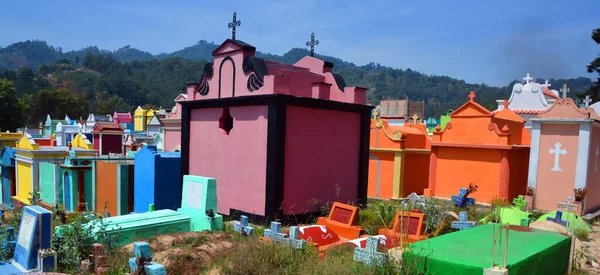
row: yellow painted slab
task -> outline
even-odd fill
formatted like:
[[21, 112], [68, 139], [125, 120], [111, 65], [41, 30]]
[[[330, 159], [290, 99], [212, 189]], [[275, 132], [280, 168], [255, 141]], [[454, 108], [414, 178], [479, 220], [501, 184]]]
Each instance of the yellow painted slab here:
[[22, 162], [17, 162], [17, 184], [16, 182], [18, 192], [17, 197], [18, 200], [24, 202], [29, 202], [26, 200], [30, 197], [29, 193], [32, 192], [32, 171], [31, 164]]

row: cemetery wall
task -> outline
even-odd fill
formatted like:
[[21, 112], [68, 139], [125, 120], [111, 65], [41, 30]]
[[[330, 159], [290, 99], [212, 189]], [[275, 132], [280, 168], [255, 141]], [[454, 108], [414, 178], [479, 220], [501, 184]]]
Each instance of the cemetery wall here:
[[104, 203], [108, 201], [107, 207], [109, 212], [114, 215], [117, 213], [117, 204], [116, 200], [117, 188], [117, 163], [106, 162], [102, 161], [98, 161], [96, 164], [96, 209], [101, 212], [104, 208]]
[[[368, 197], [377, 198], [377, 185], [379, 185], [379, 197], [392, 197], [393, 189], [393, 184], [385, 184], [388, 183], [393, 183], [394, 175], [394, 154], [383, 152], [371, 152], [369, 160], [369, 167], [368, 190]], [[423, 188], [416, 193], [421, 194]], [[377, 177], [379, 174], [379, 182], [377, 182]]]
[[123, 136], [121, 135], [109, 134], [110, 135], [104, 134], [102, 138], [102, 151], [101, 155], [107, 155], [110, 153], [121, 153], [122, 151], [122, 142]]
[[17, 199], [20, 201], [27, 202], [27, 198], [29, 197], [29, 192], [32, 192], [32, 169], [31, 164], [19, 161], [16, 165], [17, 165], [17, 176], [18, 180], [17, 193]]
[[428, 188], [429, 174], [430, 154], [416, 154], [404, 153], [404, 158], [405, 156], [403, 173], [404, 173], [402, 196], [406, 196], [413, 192], [417, 194], [422, 194], [424, 189]]
[[[448, 147], [438, 147], [437, 171], [435, 195], [437, 197], [449, 198], [453, 195], [457, 195], [460, 188], [468, 188], [470, 183], [478, 184], [478, 191], [470, 195], [479, 202], [489, 203], [494, 196], [498, 194], [500, 186], [500, 170], [501, 150], [491, 149]], [[456, 182], [458, 178], [461, 182]]]
[[509, 200], [511, 200], [519, 195], [525, 195], [526, 190], [528, 182], [530, 148], [528, 147], [517, 150], [511, 150], [509, 157], [509, 168], [510, 174], [509, 183]]
[[[293, 210], [304, 209], [308, 212], [315, 212], [319, 210], [317, 205], [307, 205], [308, 200], [319, 199], [323, 201], [336, 201], [351, 202], [356, 201], [358, 195], [361, 118], [360, 114], [319, 109], [312, 109], [303, 107], [289, 106], [286, 113], [287, 121], [286, 126], [284, 192], [284, 213], [292, 214]], [[339, 199], [336, 195], [336, 183], [340, 189]]]
[[181, 146], [181, 130], [176, 130], [170, 129], [164, 131], [164, 151], [166, 151], [173, 152], [175, 147], [177, 146]]
[[[557, 202], [564, 201], [565, 196], [573, 196], [573, 192], [576, 172], [578, 144], [579, 140], [579, 124], [541, 124], [540, 151], [538, 161], [538, 176], [536, 188], [536, 208], [548, 210], [555, 209]], [[566, 154], [560, 156], [559, 161], [561, 171], [552, 171], [555, 163], [555, 156], [548, 151], [554, 147], [557, 142], [561, 142], [562, 148], [567, 150]]]
[[39, 164], [40, 170], [39, 174], [40, 180], [40, 196], [41, 200], [51, 205], [55, 205], [55, 186], [56, 182], [55, 181], [57, 176], [56, 173], [58, 172], [57, 165], [51, 163], [43, 162]]
[[584, 213], [588, 211], [595, 210], [600, 208], [600, 168], [598, 163], [600, 156], [600, 125], [596, 125], [592, 127], [589, 154], [588, 160], [587, 179], [587, 186], [588, 192], [585, 201], [585, 206]]
[[[230, 209], [248, 209], [247, 212], [254, 213], [258, 215], [265, 215], [266, 177], [268, 110], [268, 106], [250, 106], [248, 107], [236, 107], [230, 108], [230, 113], [234, 120], [233, 128], [227, 136], [219, 127], [219, 119], [223, 112], [222, 108], [199, 109], [191, 110], [190, 119], [190, 133], [202, 133], [190, 135], [189, 148], [190, 153], [189, 160], [189, 170], [188, 174], [216, 178], [218, 183], [217, 195], [219, 199], [218, 212], [229, 215]], [[208, 143], [211, 146], [203, 146]]]

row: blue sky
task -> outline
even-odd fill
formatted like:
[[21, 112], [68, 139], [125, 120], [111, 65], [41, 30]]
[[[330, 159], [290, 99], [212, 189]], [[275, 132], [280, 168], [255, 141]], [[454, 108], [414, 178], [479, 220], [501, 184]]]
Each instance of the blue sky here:
[[600, 27], [600, 3], [595, 0], [560, 1], [556, 0], [536, 1], [454, 1], [432, 0], [404, 1], [325, 0], [275, 1], [209, 1], [205, 0], [185, 1], [22, 1], [0, 0], [0, 46], [29, 39], [41, 39], [66, 51], [94, 45], [104, 49], [115, 50], [126, 45], [154, 53], [171, 52], [193, 44], [202, 38], [219, 43], [232, 35], [226, 26], [235, 10], [242, 23], [237, 33], [237, 38], [253, 45], [260, 51], [282, 55], [293, 47], [303, 47], [313, 31], [320, 42], [315, 52], [336, 57], [361, 65], [371, 62], [402, 69], [410, 68], [428, 74], [455, 77], [471, 83], [485, 83], [489, 85], [505, 85], [513, 79], [521, 79], [528, 71], [533, 77], [560, 78], [584, 76], [595, 77], [586, 72], [585, 66], [600, 53], [600, 47], [590, 39], [592, 30]]

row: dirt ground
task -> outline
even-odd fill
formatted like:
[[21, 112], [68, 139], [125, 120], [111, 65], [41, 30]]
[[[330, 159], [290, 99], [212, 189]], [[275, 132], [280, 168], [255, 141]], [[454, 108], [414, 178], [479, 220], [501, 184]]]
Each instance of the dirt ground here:
[[[152, 260], [165, 266], [167, 272], [172, 271], [176, 274], [182, 272], [181, 268], [185, 269], [186, 263], [193, 262], [195, 268], [202, 266], [208, 266], [217, 258], [227, 253], [234, 253], [236, 246], [239, 246], [239, 242], [235, 242], [232, 238], [233, 234], [225, 232], [215, 232], [211, 233], [205, 232], [190, 232], [157, 236], [147, 240], [152, 250]], [[133, 243], [122, 247], [133, 255]]]
[[[589, 241], [581, 241], [577, 239], [576, 240], [575, 258], [580, 257], [579, 263], [581, 268], [591, 274], [600, 274], [600, 222], [596, 221], [591, 225], [593, 232], [589, 234]], [[558, 224], [548, 221], [543, 222], [531, 222], [530, 227], [539, 229], [552, 231], [566, 234], [567, 232], [566, 228]], [[590, 262], [593, 261], [598, 264], [598, 267], [593, 267]]]

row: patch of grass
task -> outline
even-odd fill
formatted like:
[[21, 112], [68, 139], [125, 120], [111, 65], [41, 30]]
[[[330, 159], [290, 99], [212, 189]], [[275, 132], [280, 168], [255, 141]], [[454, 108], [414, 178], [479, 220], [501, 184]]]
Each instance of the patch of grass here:
[[107, 258], [107, 273], [105, 274], [112, 275], [118, 275], [125, 274], [130, 272], [129, 264], [128, 262], [129, 258], [133, 256], [128, 253], [125, 249], [118, 249], [113, 252], [106, 254]]
[[589, 239], [589, 233], [586, 231], [579, 228], [576, 228], [574, 234], [575, 237], [581, 241], [588, 241]]
[[401, 210], [400, 204], [395, 201], [373, 200], [369, 202], [366, 208], [361, 209], [359, 213], [358, 224], [360, 224], [363, 228], [367, 234], [378, 234], [379, 229], [387, 229], [392, 228], [394, 219], [396, 212]]

